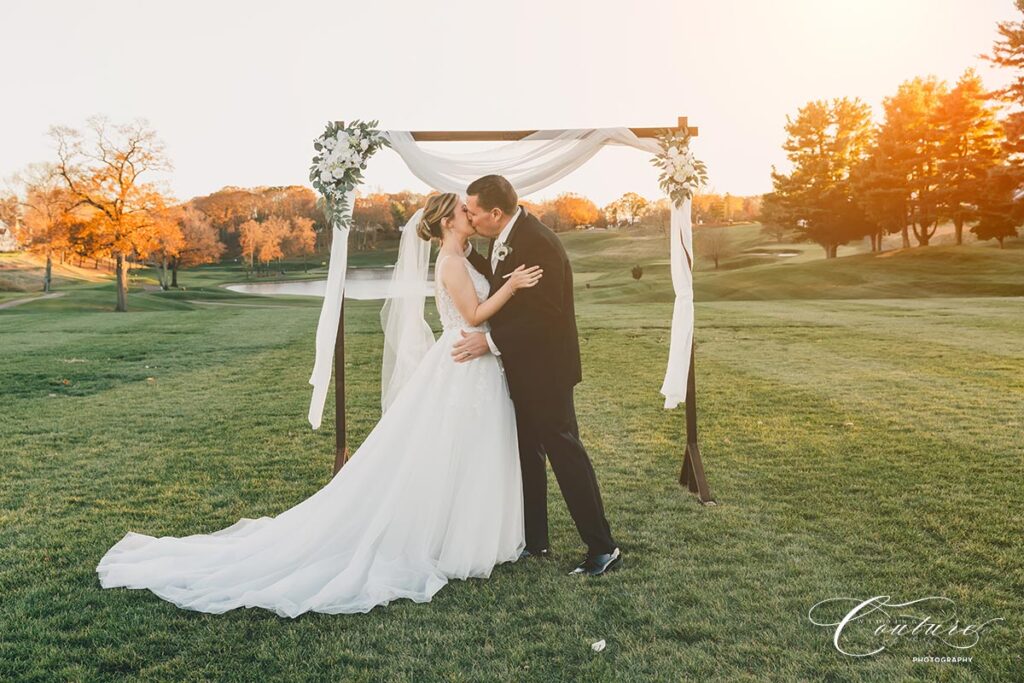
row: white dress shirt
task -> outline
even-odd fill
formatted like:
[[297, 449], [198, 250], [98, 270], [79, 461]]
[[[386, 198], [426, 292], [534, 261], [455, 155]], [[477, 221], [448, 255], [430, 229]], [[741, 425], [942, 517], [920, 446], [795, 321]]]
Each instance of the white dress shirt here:
[[[522, 210], [519, 206], [496, 239], [491, 256], [491, 262], [492, 274], [496, 271], [498, 262], [497, 255], [498, 247], [505, 244], [508, 238], [514, 224], [520, 215]], [[500, 356], [501, 354], [494, 342], [490, 332], [484, 333], [490, 350], [495, 356]]]
[[496, 270], [498, 262], [497, 253], [498, 247], [505, 244], [508, 238], [512, 228], [515, 222], [521, 213], [521, 208], [517, 208], [516, 212], [512, 216], [508, 223], [504, 227], [496, 239], [494, 244], [494, 248], [491, 255], [491, 263], [492, 273]]

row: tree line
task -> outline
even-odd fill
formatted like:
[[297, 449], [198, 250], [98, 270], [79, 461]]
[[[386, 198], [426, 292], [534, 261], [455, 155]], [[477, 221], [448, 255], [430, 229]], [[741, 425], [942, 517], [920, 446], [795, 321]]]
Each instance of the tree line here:
[[[153, 267], [161, 289], [179, 288], [179, 270], [226, 260], [241, 262], [249, 274], [260, 276], [282, 271], [282, 259], [302, 259], [305, 268], [309, 260], [329, 247], [330, 236], [321, 199], [309, 187], [295, 186], [245, 188], [229, 186], [210, 194], [178, 202], [158, 178], [172, 168], [162, 142], [144, 120], [115, 125], [103, 117], [92, 117], [83, 129], [55, 125], [49, 132], [55, 147], [55, 160], [30, 165], [14, 177], [14, 190], [0, 194], [0, 219], [13, 229], [16, 240], [23, 248], [45, 259], [43, 290], [51, 291], [53, 262], [108, 267], [116, 276], [116, 311], [126, 311], [129, 273], [132, 267]], [[522, 204], [558, 232], [588, 227], [650, 228], [668, 231], [670, 206], [667, 199], [649, 200], [634, 192], [628, 192], [601, 208], [588, 198], [574, 193]], [[399, 228], [424, 204], [428, 195], [407, 191], [358, 193], [353, 208], [354, 249], [374, 249], [379, 239], [397, 238]], [[721, 224], [756, 219], [761, 198], [706, 193], [693, 198], [693, 213], [696, 223]]]
[[[617, 199], [600, 208], [591, 199], [575, 193], [563, 193], [552, 199], [534, 201], [520, 200], [525, 207], [556, 232], [563, 232], [585, 228], [632, 228], [636, 227], [668, 229], [670, 209], [669, 199], [650, 200], [634, 192], [627, 192]], [[373, 248], [379, 239], [396, 237], [400, 228], [426, 200], [427, 196], [406, 191], [398, 193], [374, 192], [356, 197], [353, 210], [353, 226], [357, 235], [356, 240], [357, 248]], [[739, 196], [709, 192], [693, 196], [692, 213], [694, 221], [699, 224], [724, 224], [755, 221], [760, 213], [761, 196]]]
[[[882, 121], [875, 123], [870, 106], [856, 97], [811, 101], [786, 120], [784, 149], [793, 169], [785, 175], [772, 168], [773, 191], [763, 196], [761, 221], [765, 230], [781, 241], [788, 233], [821, 245], [830, 259], [841, 244], [869, 237], [872, 251], [880, 251], [883, 236], [900, 233], [903, 247], [929, 245], [941, 221], [953, 223], [956, 244], [962, 244], [964, 228], [983, 240], [995, 239], [1001, 247], [1007, 237], [1016, 237], [1024, 219], [1024, 202], [1016, 200], [1024, 183], [1024, 20], [1000, 22], [992, 54], [982, 58], [1014, 74], [1008, 87], [988, 91], [974, 68], [968, 68], [953, 86], [932, 76], [909, 79], [882, 101]], [[1024, 13], [1024, 0], [1016, 0], [1017, 9]]]
[[244, 263], [251, 273], [269, 272], [271, 263], [286, 258], [306, 258], [317, 250], [317, 228], [324, 225], [323, 211], [312, 189], [298, 186], [244, 189], [231, 187], [183, 202], [176, 201], [160, 180], [160, 174], [172, 169], [163, 144], [144, 120], [114, 125], [104, 117], [92, 117], [84, 129], [53, 125], [49, 132], [55, 147], [55, 160], [32, 164], [14, 176], [13, 189], [0, 194], [0, 219], [12, 229], [18, 245], [45, 258], [43, 289], [51, 291], [53, 262], [91, 262], [95, 268], [108, 264], [116, 277], [116, 311], [126, 311], [129, 268], [147, 265], [156, 268], [161, 289], [178, 288], [178, 270], [230, 258]]

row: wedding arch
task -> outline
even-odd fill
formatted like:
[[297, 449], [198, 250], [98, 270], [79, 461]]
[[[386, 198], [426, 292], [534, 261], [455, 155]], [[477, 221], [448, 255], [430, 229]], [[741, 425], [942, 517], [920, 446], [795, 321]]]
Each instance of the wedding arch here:
[[[671, 278], [675, 296], [666, 373], [660, 392], [664, 395], [666, 410], [685, 404], [685, 445], [679, 481], [704, 504], [715, 504], [704, 473], [697, 437], [692, 271], [693, 267], [691, 201], [693, 191], [707, 179], [703, 164], [693, 158], [688, 141], [699, 133], [681, 116], [676, 127], [497, 131], [379, 131], [375, 122], [330, 122], [324, 134], [313, 142], [316, 152], [309, 180], [324, 196], [331, 225], [332, 239], [325, 295], [317, 327], [314, 368], [309, 381], [313, 388], [308, 418], [313, 429], [319, 428], [334, 365], [336, 437], [334, 473], [348, 460], [345, 405], [345, 368], [344, 291], [352, 208], [366, 162], [378, 148], [389, 147], [399, 154], [412, 173], [436, 191], [464, 193], [469, 181], [489, 173], [499, 173], [508, 179], [521, 197], [543, 189], [581, 166], [606, 145], [629, 146], [655, 155], [651, 162], [662, 169], [661, 186], [671, 200], [669, 243]], [[421, 147], [418, 143], [440, 141], [504, 142], [488, 150], [458, 154], [441, 153]]]

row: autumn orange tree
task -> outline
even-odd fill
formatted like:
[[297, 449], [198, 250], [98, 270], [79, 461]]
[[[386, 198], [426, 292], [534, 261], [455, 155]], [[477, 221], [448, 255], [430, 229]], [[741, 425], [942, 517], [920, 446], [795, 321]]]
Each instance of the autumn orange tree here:
[[303, 268], [304, 272], [308, 271], [308, 256], [314, 252], [316, 243], [316, 235], [313, 220], [300, 216], [293, 216], [290, 220], [289, 227], [282, 241], [282, 250], [287, 257], [301, 257], [303, 261]]
[[[760, 215], [763, 196], [747, 196], [733, 195], [729, 193], [721, 194], [710, 191], [694, 195], [692, 199], [692, 211], [694, 222], [699, 224], [704, 223], [747, 221], [756, 220]], [[655, 211], [656, 207], [652, 204], [651, 211]]]
[[266, 267], [273, 261], [288, 257], [303, 257], [305, 270], [305, 259], [314, 249], [316, 238], [312, 220], [301, 216], [295, 216], [290, 219], [279, 216], [271, 216], [264, 221], [248, 220], [239, 227], [239, 239], [243, 257], [247, 263], [249, 271], [258, 271], [258, 266]]
[[241, 252], [240, 239], [241, 239], [240, 226], [248, 220], [257, 221], [260, 216], [258, 195], [251, 190], [229, 186], [209, 195], [192, 198], [189, 203], [208, 217], [218, 234], [218, 239], [226, 245], [226, 252], [229, 257], [239, 256]]
[[151, 232], [155, 224], [154, 216], [166, 205], [165, 194], [152, 176], [172, 168], [162, 143], [144, 120], [123, 124], [112, 124], [104, 117], [89, 118], [87, 134], [66, 126], [54, 126], [49, 130], [57, 148], [57, 171], [76, 201], [76, 206], [89, 208], [92, 214], [92, 224], [99, 242], [114, 257], [117, 283], [115, 311], [127, 312], [127, 283], [129, 259], [134, 256], [143, 256], [153, 242]]
[[259, 242], [257, 250], [257, 257], [261, 263], [267, 266], [275, 259], [279, 260], [284, 257], [283, 242], [290, 228], [290, 224], [288, 220], [280, 217], [274, 216], [260, 224], [263, 238]]
[[599, 214], [598, 207], [590, 200], [575, 193], [562, 193], [554, 200], [554, 209], [558, 217], [558, 225], [566, 229], [575, 229], [584, 225], [590, 225], [597, 221]]
[[692, 213], [694, 222], [698, 224], [711, 222], [715, 222], [723, 220], [725, 215], [724, 204], [724, 199], [721, 195], [714, 192], [703, 192], [692, 197]]
[[252, 272], [255, 268], [255, 261], [263, 236], [262, 227], [259, 222], [250, 219], [241, 224], [238, 228], [239, 242], [243, 259], [247, 262], [247, 269]]
[[170, 287], [178, 288], [178, 270], [205, 264], [217, 262], [225, 252], [226, 247], [218, 238], [218, 232], [211, 220], [206, 214], [190, 204], [184, 204], [177, 214], [178, 224], [183, 239], [180, 247], [171, 259], [172, 270]]
[[353, 227], [357, 238], [355, 246], [359, 248], [375, 248], [377, 232], [399, 226], [394, 225], [395, 214], [390, 196], [383, 193], [372, 193], [365, 196], [357, 196], [353, 206]]
[[184, 236], [179, 226], [181, 207], [173, 206], [153, 212], [151, 216], [152, 224], [151, 228], [146, 231], [148, 239], [142, 250], [155, 261], [160, 289], [167, 291], [170, 287], [169, 266], [175, 256], [184, 247]]
[[426, 196], [422, 194], [409, 191], [401, 191], [401, 192], [389, 194], [393, 226], [396, 230], [403, 226], [419, 207], [423, 205], [426, 200]]
[[109, 260], [111, 256], [110, 249], [110, 244], [106, 234], [106, 228], [96, 211], [88, 206], [78, 206], [73, 212], [69, 227], [69, 247], [70, 253], [78, 258], [78, 266], [84, 267], [86, 259], [92, 260], [95, 268], [99, 268], [101, 260]]
[[207, 216], [189, 204], [181, 204], [154, 213], [154, 226], [149, 232], [150, 240], [147, 251], [158, 272], [158, 278], [161, 288], [165, 290], [178, 287], [178, 269], [218, 261], [224, 251], [224, 245], [217, 238], [217, 232]]
[[290, 186], [245, 188], [229, 186], [209, 195], [195, 197], [187, 203], [205, 214], [217, 232], [217, 239], [224, 244], [223, 254], [230, 259], [241, 255], [240, 226], [249, 220], [261, 223], [273, 215], [287, 218], [300, 217], [312, 220], [315, 234], [322, 235], [326, 224], [323, 208], [317, 196], [311, 188], [300, 186]]
[[70, 245], [70, 229], [72, 224], [75, 199], [67, 189], [52, 164], [32, 164], [17, 177], [23, 187], [24, 198], [18, 202], [20, 213], [15, 234], [19, 243], [31, 252], [44, 257], [46, 261], [43, 288], [46, 293], [52, 290], [52, 265], [54, 255], [65, 251]]

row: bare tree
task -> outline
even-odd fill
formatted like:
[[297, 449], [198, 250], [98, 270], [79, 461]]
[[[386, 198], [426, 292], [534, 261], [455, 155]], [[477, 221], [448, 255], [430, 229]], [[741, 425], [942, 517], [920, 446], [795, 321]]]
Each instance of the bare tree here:
[[49, 133], [56, 143], [58, 156], [57, 171], [80, 206], [90, 207], [95, 215], [98, 233], [115, 259], [117, 280], [117, 311], [127, 311], [127, 258], [134, 254], [144, 255], [145, 245], [151, 242], [146, 232], [154, 227], [153, 215], [165, 205], [164, 191], [149, 176], [172, 169], [163, 145], [144, 119], [125, 124], [112, 125], [103, 117], [94, 117], [88, 120], [88, 139], [78, 130], [64, 126], [53, 126]]
[[697, 255], [711, 259], [714, 263], [715, 270], [719, 268], [720, 261], [734, 252], [733, 243], [727, 227], [705, 227], [694, 232], [694, 247]]

